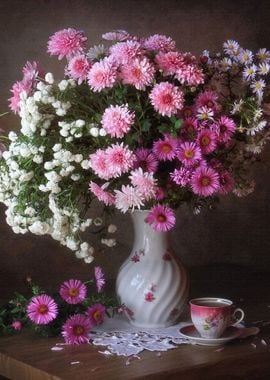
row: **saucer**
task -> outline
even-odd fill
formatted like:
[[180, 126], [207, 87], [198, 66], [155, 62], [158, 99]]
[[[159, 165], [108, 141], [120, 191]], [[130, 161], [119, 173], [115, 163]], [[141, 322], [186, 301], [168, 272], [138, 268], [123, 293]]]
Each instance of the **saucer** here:
[[220, 338], [204, 338], [200, 336], [200, 335], [195, 328], [193, 324], [189, 325], [187, 325], [180, 328], [180, 332], [181, 336], [196, 344], [208, 346], [218, 346], [223, 345], [235, 339], [241, 335], [243, 329], [241, 327], [229, 326]]

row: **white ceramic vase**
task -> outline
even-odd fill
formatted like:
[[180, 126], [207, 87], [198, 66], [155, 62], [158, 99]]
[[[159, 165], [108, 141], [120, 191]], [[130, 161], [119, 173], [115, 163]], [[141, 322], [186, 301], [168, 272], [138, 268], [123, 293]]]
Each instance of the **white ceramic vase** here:
[[134, 226], [134, 242], [131, 254], [121, 266], [117, 277], [116, 286], [116, 290], [119, 300], [124, 306], [125, 313], [133, 325], [141, 327], [154, 328], [166, 327], [177, 323], [185, 305], [187, 300], [189, 288], [189, 284], [186, 272], [179, 259], [174, 256], [169, 246], [168, 233], [155, 231], [151, 226], [144, 221], [148, 213], [147, 211], [135, 211], [131, 214]]

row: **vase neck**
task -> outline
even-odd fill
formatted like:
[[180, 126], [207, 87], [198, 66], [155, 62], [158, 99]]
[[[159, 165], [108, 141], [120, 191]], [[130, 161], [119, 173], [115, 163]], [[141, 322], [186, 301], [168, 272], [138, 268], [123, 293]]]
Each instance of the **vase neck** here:
[[145, 222], [145, 220], [149, 212], [145, 210], [141, 211], [137, 210], [131, 214], [133, 222], [134, 228], [134, 244], [133, 248], [136, 250], [141, 249], [145, 250], [146, 253], [153, 250], [154, 247], [160, 246], [164, 250], [168, 249], [169, 244], [168, 241], [168, 232], [161, 232], [154, 230], [152, 226]]

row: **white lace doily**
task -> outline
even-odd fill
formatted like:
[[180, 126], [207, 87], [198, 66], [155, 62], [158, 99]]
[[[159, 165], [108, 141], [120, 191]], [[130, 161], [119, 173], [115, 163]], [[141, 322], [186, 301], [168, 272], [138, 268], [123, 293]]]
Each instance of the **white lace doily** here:
[[107, 318], [101, 326], [97, 326], [91, 333], [90, 337], [93, 344], [99, 346], [106, 346], [105, 351], [98, 351], [105, 355], [111, 355], [115, 354], [123, 356], [135, 356], [143, 350], [156, 351], [160, 352], [175, 348], [180, 344], [186, 344], [191, 342], [181, 337], [179, 329], [183, 326], [189, 323], [187, 322], [182, 322], [176, 325], [164, 328], [153, 329], [133, 327], [124, 316], [117, 316], [113, 318]]

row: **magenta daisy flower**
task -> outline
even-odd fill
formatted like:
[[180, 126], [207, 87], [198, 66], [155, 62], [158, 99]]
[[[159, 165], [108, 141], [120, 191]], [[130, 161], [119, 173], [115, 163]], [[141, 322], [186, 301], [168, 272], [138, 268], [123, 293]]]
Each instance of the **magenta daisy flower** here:
[[184, 96], [182, 91], [179, 88], [168, 82], [162, 82], [155, 85], [149, 95], [152, 104], [155, 110], [163, 116], [168, 116], [170, 117], [175, 114], [183, 107]]
[[189, 185], [192, 173], [193, 172], [189, 169], [183, 167], [179, 169], [175, 169], [170, 175], [171, 179], [178, 185], [182, 186], [186, 186]]
[[167, 231], [171, 229], [172, 229], [175, 224], [176, 218], [173, 210], [167, 206], [158, 204], [156, 206], [152, 207], [145, 220], [148, 224], [149, 224], [157, 231]]
[[165, 134], [164, 139], [160, 139], [154, 142], [153, 149], [154, 154], [156, 155], [158, 159], [162, 161], [169, 160], [169, 161], [173, 160], [176, 156], [178, 144], [178, 141], [170, 136], [171, 135], [166, 135]]
[[92, 326], [94, 326], [99, 325], [103, 323], [106, 311], [106, 309], [104, 305], [97, 303], [87, 309], [86, 314]]
[[88, 59], [83, 55], [75, 55], [68, 63], [68, 65], [66, 70], [66, 74], [73, 79], [78, 80], [78, 84], [80, 84], [87, 79], [87, 76], [90, 69], [91, 65]]
[[199, 129], [199, 125], [197, 119], [194, 117], [189, 117], [184, 120], [184, 121], [181, 128], [181, 135], [187, 139], [194, 140], [197, 134]]
[[157, 160], [155, 155], [151, 152], [151, 150], [144, 148], [137, 148], [135, 152], [136, 157], [134, 165], [134, 168], [142, 167], [143, 171], [151, 172], [155, 172], [157, 170], [158, 166], [158, 160]]
[[89, 185], [89, 189], [98, 199], [98, 200], [102, 202], [106, 205], [113, 205], [115, 201], [115, 199], [114, 195], [107, 191], [105, 189], [108, 187], [109, 183], [106, 183], [101, 186], [97, 185], [95, 182], [91, 181]]
[[223, 195], [225, 195], [229, 193], [233, 190], [234, 185], [234, 181], [232, 176], [231, 175], [228, 171], [224, 171], [220, 173], [219, 172], [220, 180], [220, 184], [219, 193]]
[[130, 111], [126, 105], [116, 106], [112, 105], [105, 109], [102, 118], [101, 123], [103, 127], [108, 133], [112, 137], [122, 138], [130, 129], [134, 122], [135, 113]]
[[201, 93], [200, 93], [197, 98], [196, 101], [196, 107], [199, 108], [204, 106], [208, 108], [213, 109], [214, 112], [217, 108], [218, 102], [217, 104], [218, 96], [214, 91], [205, 91]]
[[124, 84], [129, 84], [135, 86], [136, 89], [141, 90], [145, 90], [145, 87], [150, 85], [154, 79], [155, 69], [154, 67], [146, 57], [140, 59], [137, 58], [133, 60], [128, 64], [121, 66], [121, 78]]
[[219, 142], [224, 143], [228, 142], [231, 138], [236, 129], [236, 126], [233, 120], [232, 119], [225, 116], [221, 116], [219, 120], [213, 126], [213, 130], [217, 133], [217, 137]]
[[88, 83], [93, 91], [95, 92], [99, 92], [103, 89], [106, 88], [110, 88], [114, 86], [118, 78], [117, 67], [116, 63], [111, 59], [106, 57], [98, 62], [94, 63], [94, 64], [91, 68], [88, 73]]
[[83, 283], [79, 280], [75, 279], [71, 279], [67, 281], [66, 281], [62, 284], [60, 288], [59, 293], [61, 296], [67, 303], [72, 304], [77, 304], [85, 300], [86, 296], [87, 289], [84, 283]]
[[200, 131], [197, 138], [197, 142], [203, 154], [208, 154], [212, 152], [216, 149], [217, 145], [217, 138], [216, 133], [207, 129], [204, 129]]
[[47, 324], [56, 318], [56, 317], [58, 313], [58, 307], [55, 301], [49, 296], [45, 294], [41, 294], [43, 295], [34, 296], [31, 300], [27, 307], [27, 314], [31, 321], [35, 323], [36, 324]]
[[194, 193], [199, 195], [202, 196], [207, 197], [218, 191], [220, 187], [219, 175], [218, 174], [215, 170], [209, 167], [202, 165], [204, 166], [199, 166], [194, 172], [191, 178], [191, 186]]
[[164, 35], [155, 34], [145, 39], [144, 43], [144, 47], [149, 50], [152, 51], [159, 51], [166, 52], [175, 50], [176, 45], [174, 41], [171, 38]]
[[55, 33], [49, 38], [48, 45], [48, 52], [51, 55], [57, 55], [59, 60], [65, 57], [69, 59], [73, 56], [82, 52], [86, 44], [87, 38], [82, 31], [79, 31], [72, 28], [67, 28], [69, 29], [64, 29], [59, 31]]
[[197, 145], [196, 143], [192, 142], [185, 142], [181, 144], [180, 144], [177, 156], [180, 161], [187, 167], [190, 167], [198, 163], [202, 158], [201, 150]]
[[69, 317], [65, 323], [62, 328], [62, 336], [63, 336], [66, 343], [69, 344], [77, 345], [90, 342], [89, 341], [89, 335], [91, 327], [91, 323], [88, 317], [82, 314], [76, 314], [70, 317]]
[[105, 283], [105, 279], [104, 274], [101, 267], [98, 266], [94, 268], [95, 281], [96, 281], [97, 292], [99, 293], [103, 291], [106, 281]]

